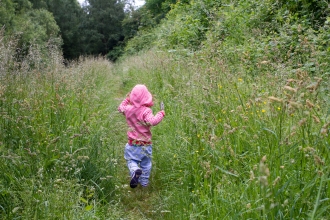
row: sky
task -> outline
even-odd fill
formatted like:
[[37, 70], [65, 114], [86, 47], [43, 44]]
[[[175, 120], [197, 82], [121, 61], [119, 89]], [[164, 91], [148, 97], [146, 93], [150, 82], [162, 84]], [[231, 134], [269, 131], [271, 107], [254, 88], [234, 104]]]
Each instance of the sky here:
[[[138, 6], [142, 6], [145, 2], [145, 0], [131, 0], [135, 2], [135, 6], [140, 7]], [[85, 0], [78, 0], [78, 1], [81, 5]]]

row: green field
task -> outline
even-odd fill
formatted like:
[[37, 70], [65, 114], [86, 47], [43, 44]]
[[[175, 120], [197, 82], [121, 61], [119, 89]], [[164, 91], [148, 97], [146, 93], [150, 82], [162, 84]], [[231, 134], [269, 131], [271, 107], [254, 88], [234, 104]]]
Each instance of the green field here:
[[[261, 62], [256, 66], [257, 76], [246, 74], [243, 64], [234, 65], [224, 58], [209, 59], [207, 54], [197, 54], [192, 57], [151, 51], [142, 55], [128, 58], [124, 61], [114, 65], [102, 59], [85, 59], [66, 67], [56, 63], [43, 72], [18, 70], [1, 76], [0, 105], [1, 115], [0, 152], [0, 186], [0, 214], [5, 219], [174, 219], [326, 219], [329, 214], [329, 81], [325, 81], [320, 77], [312, 77], [302, 70], [290, 74], [284, 69], [278, 68], [274, 73], [272, 63]], [[154, 95], [155, 102], [154, 111], [158, 111], [158, 105], [161, 100], [165, 101], [166, 117], [162, 123], [153, 128], [154, 142], [153, 170], [149, 189], [130, 189], [128, 173], [123, 156], [123, 150], [126, 140], [126, 127], [124, 118], [116, 111], [118, 104], [136, 83], [145, 83]]]
[[[330, 215], [330, 64], [330, 17], [323, 20], [323, 25], [316, 28], [302, 16], [290, 13], [286, 18], [285, 10], [272, 11], [267, 7], [275, 1], [256, 1], [257, 6], [247, 0], [219, 7], [210, 1], [208, 22], [199, 17], [204, 1], [195, 1], [183, 6], [178, 3], [163, 22], [149, 33], [143, 33], [132, 39], [126, 48], [126, 54], [114, 64], [103, 58], [82, 57], [78, 60], [63, 64], [61, 53], [49, 47], [47, 52], [38, 53], [38, 47], [22, 58], [15, 57], [15, 40], [4, 40], [0, 32], [0, 219], [122, 219], [132, 220], [149, 219], [197, 219], [328, 219]], [[147, 189], [129, 187], [130, 178], [123, 155], [126, 139], [126, 121], [116, 108], [135, 84], [145, 84], [154, 96], [153, 112], [157, 113], [161, 100], [165, 103], [166, 116], [162, 122], [153, 128], [153, 164], [150, 185]], [[143, 45], [145, 49], [138, 52], [137, 46]]]

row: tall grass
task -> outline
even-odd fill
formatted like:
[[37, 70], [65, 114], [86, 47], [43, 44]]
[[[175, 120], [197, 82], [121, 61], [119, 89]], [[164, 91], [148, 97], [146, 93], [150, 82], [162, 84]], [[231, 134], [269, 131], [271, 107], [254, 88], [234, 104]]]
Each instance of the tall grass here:
[[117, 167], [117, 152], [113, 150], [118, 146], [117, 141], [120, 136], [113, 126], [116, 122], [114, 112], [116, 103], [114, 101], [118, 91], [118, 77], [114, 76], [111, 63], [103, 59], [83, 59], [66, 67], [62, 64], [60, 55], [50, 47], [49, 53], [54, 55], [46, 65], [35, 66], [40, 57], [32, 57], [28, 56], [19, 61], [15, 59], [15, 42], [0, 42], [1, 52], [0, 113], [0, 213], [1, 219], [12, 219], [16, 218], [29, 219], [89, 219], [98, 215], [113, 217], [121, 213], [114, 210], [109, 213], [105, 204], [113, 203], [118, 182], [116, 178]]
[[[1, 60], [0, 105], [0, 216], [4, 219], [20, 218], [25, 219], [225, 219], [326, 219], [329, 214], [329, 131], [330, 121], [329, 78], [326, 51], [321, 51], [296, 29], [295, 47], [285, 52], [286, 32], [274, 37], [276, 44], [270, 44], [269, 39], [255, 39], [239, 45], [232, 42], [215, 42], [211, 32], [205, 43], [205, 49], [192, 53], [182, 50], [167, 52], [151, 50], [138, 56], [128, 57], [114, 65], [102, 59], [82, 59], [65, 67], [56, 51], [49, 51], [53, 58], [46, 62], [34, 53], [23, 62], [15, 60], [15, 43], [0, 41]], [[153, 168], [150, 189], [128, 189], [128, 173], [122, 153], [126, 138], [125, 119], [115, 110], [123, 97], [138, 83], [146, 84], [154, 96], [155, 101], [154, 112], [158, 110], [159, 101], [164, 101], [166, 113], [164, 121], [153, 129]]]
[[[271, 52], [266, 50], [262, 60], [255, 57], [246, 57], [245, 47], [237, 48], [233, 55], [223, 52], [200, 52], [191, 57], [184, 51], [171, 53], [159, 52], [152, 52], [129, 59], [119, 65], [116, 71], [122, 71], [124, 90], [128, 91], [134, 83], [145, 83], [155, 95], [157, 104], [161, 99], [165, 102], [166, 116], [162, 124], [154, 128], [154, 156], [153, 183], [162, 193], [162, 199], [167, 202], [159, 202], [160, 207], [156, 210], [163, 219], [274, 219], [325, 219], [329, 214], [329, 114], [329, 75], [314, 74], [303, 68], [290, 68], [301, 62], [300, 58], [287, 60], [292, 66], [283, 65], [283, 61], [273, 62], [264, 59], [268, 56], [275, 59]], [[312, 58], [308, 58], [320, 63], [320, 67], [325, 65], [322, 54], [314, 54]], [[257, 51], [261, 47], [259, 43], [248, 48], [250, 50], [255, 46]], [[320, 73], [328, 71], [325, 67], [318, 70]], [[252, 68], [250, 62], [258, 62]]]

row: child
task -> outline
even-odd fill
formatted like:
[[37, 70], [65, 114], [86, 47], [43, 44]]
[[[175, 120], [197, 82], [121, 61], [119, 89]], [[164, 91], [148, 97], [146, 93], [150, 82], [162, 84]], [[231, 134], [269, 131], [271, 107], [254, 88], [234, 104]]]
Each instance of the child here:
[[152, 165], [151, 159], [152, 153], [151, 131], [151, 126], [154, 126], [161, 122], [165, 115], [163, 103], [161, 105], [161, 110], [154, 116], [150, 107], [153, 106], [153, 99], [151, 94], [145, 85], [141, 85], [137, 84], [127, 96], [125, 100], [122, 101], [118, 108], [118, 111], [124, 114], [129, 128], [127, 134], [128, 138], [128, 142], [125, 147], [124, 157], [127, 162], [127, 165], [131, 175], [130, 188], [136, 188], [139, 182], [142, 187], [148, 186], [150, 173]]

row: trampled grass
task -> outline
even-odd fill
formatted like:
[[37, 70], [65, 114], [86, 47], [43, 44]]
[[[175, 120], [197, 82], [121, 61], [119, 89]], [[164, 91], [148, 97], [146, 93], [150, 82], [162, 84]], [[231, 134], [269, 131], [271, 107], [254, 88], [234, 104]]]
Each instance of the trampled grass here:
[[[66, 67], [57, 62], [49, 67], [34, 70], [14, 68], [3, 64], [0, 87], [0, 217], [6, 219], [20, 218], [25, 219], [258, 219], [326, 219], [329, 214], [329, 102], [329, 79], [327, 74], [313, 75], [303, 69], [296, 69], [262, 60], [252, 67], [244, 54], [234, 56], [204, 52], [188, 55], [184, 51], [160, 52], [150, 51], [139, 56], [127, 58], [114, 66], [103, 59], [83, 59]], [[146, 190], [139, 188], [130, 190], [128, 172], [122, 155], [125, 142], [126, 125], [124, 119], [116, 110], [119, 103], [137, 82], [146, 84], [155, 97], [154, 112], [158, 111], [158, 103], [164, 100], [166, 113], [164, 121], [153, 129], [153, 167], [150, 188]], [[244, 58], [245, 62], [233, 62]]]

